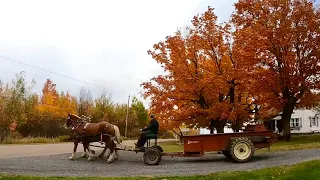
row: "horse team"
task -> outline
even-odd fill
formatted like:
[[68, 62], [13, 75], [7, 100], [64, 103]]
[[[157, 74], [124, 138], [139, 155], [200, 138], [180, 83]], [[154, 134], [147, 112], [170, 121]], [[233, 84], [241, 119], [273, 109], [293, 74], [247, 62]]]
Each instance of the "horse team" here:
[[95, 142], [100, 142], [105, 144], [105, 147], [101, 153], [98, 157], [102, 158], [107, 150], [108, 149], [110, 150], [107, 156], [107, 162], [110, 163], [119, 158], [119, 154], [116, 148], [118, 143], [119, 145], [122, 141], [121, 142], [120, 132], [118, 126], [112, 124], [105, 121], [101, 121], [97, 123], [88, 122], [88, 119], [82, 118], [74, 114], [68, 113], [68, 116], [66, 120], [66, 124], [67, 128], [71, 129], [70, 139], [73, 139], [74, 145], [73, 152], [69, 159], [72, 160], [75, 158], [75, 154], [79, 143], [82, 142], [83, 146], [84, 152], [80, 157], [87, 157], [88, 154], [88, 160], [92, 160], [93, 154], [95, 154], [95, 151], [90, 149], [90, 143]]

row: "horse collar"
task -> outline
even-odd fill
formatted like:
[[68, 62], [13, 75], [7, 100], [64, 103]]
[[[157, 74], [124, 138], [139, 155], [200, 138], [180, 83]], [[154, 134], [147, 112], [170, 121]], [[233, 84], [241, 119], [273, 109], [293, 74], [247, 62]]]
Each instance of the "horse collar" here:
[[86, 129], [90, 123], [86, 123], [84, 127], [84, 129]]
[[72, 127], [72, 131], [76, 131], [79, 127], [81, 124], [82, 123], [78, 124], [76, 127]]

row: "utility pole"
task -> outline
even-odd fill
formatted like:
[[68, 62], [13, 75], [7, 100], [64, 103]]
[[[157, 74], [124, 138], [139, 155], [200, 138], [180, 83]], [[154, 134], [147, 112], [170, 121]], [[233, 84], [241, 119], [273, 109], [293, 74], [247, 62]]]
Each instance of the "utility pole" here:
[[129, 108], [129, 104], [130, 96], [129, 94], [128, 100], [127, 109], [126, 120], [125, 133], [125, 137], [127, 137], [127, 126], [128, 122]]

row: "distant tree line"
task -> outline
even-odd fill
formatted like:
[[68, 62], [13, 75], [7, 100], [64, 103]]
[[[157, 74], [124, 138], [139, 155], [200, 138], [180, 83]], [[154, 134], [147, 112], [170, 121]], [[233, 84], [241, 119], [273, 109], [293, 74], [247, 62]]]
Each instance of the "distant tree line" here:
[[[30, 84], [26, 81], [24, 72], [19, 72], [11, 83], [4, 83], [0, 81], [0, 143], [7, 137], [26, 137], [30, 136], [55, 137], [62, 135], [66, 135], [68, 132], [64, 126], [67, 113], [74, 113], [80, 116], [83, 115], [90, 117], [92, 122], [104, 120], [118, 125], [123, 136], [125, 132], [125, 124], [127, 108], [127, 104], [115, 103], [108, 94], [104, 91], [100, 94], [98, 98], [93, 99], [91, 92], [85, 88], [81, 88], [77, 96], [72, 95], [68, 92], [58, 91], [55, 83], [49, 79], [45, 82], [41, 94], [38, 94], [32, 91], [36, 82], [33, 79]], [[133, 97], [130, 103], [129, 111], [127, 137], [136, 136], [140, 128], [145, 127], [148, 120], [148, 113], [142, 102], [135, 97]]]

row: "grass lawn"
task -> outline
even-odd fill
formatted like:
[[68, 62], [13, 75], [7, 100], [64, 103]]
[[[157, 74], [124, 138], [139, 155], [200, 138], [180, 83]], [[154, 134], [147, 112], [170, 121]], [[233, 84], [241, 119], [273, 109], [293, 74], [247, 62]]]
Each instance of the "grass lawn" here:
[[5, 140], [1, 143], [4, 144], [38, 144], [55, 143], [59, 143], [66, 142], [70, 141], [67, 139], [70, 137], [66, 136], [60, 136], [55, 138], [39, 137], [32, 137], [14, 138], [10, 138], [10, 137], [3, 139]]
[[[313, 135], [293, 136], [291, 141], [290, 142], [282, 141], [278, 141], [271, 146], [270, 151], [278, 151], [291, 150], [296, 150], [309, 149], [320, 148], [320, 134], [313, 134]], [[165, 152], [182, 152], [183, 150], [183, 145], [179, 145], [175, 142], [166, 142], [162, 143], [158, 144], [163, 148]], [[269, 150], [266, 148], [258, 150], [257, 149], [256, 153], [261, 153], [268, 152]]]
[[[292, 150], [296, 150], [311, 149], [320, 148], [320, 134], [314, 134], [312, 135], [294, 136], [292, 136], [292, 140], [289, 142], [283, 141], [279, 141], [273, 144], [270, 149], [272, 150], [270, 151], [279, 151]], [[258, 151], [256, 152], [264, 152], [269, 151], [266, 149], [262, 149]]]
[[292, 180], [296, 179], [311, 180], [320, 179], [320, 160], [315, 160], [288, 166], [282, 166], [257, 170], [249, 171], [225, 172], [210, 174], [203, 176], [187, 176], [165, 177], [123, 177], [119, 178], [105, 177], [101, 178], [95, 177], [84, 177], [80, 178], [72, 177], [40, 177], [22, 176], [18, 176], [0, 175], [0, 180], [40, 180], [44, 179], [49, 180], [76, 180], [74, 179], [81, 180], [121, 180], [119, 179], [128, 180], [133, 180], [156, 179], [169, 180], [173, 179], [188, 180], [200, 180], [198, 179], [205, 180], [267, 180], [271, 179], [284, 180]]

